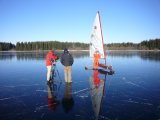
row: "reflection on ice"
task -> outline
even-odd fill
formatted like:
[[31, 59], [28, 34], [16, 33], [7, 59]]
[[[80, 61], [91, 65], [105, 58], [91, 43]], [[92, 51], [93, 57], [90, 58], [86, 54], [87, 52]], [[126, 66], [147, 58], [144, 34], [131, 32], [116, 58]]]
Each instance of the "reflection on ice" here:
[[72, 83], [66, 83], [65, 88], [64, 97], [63, 95], [62, 102], [62, 106], [65, 112], [67, 113], [72, 110], [72, 109], [74, 105], [74, 100], [72, 96]]
[[[110, 74], [106, 74], [107, 72], [108, 71], [104, 72], [99, 71], [101, 72], [98, 71], [100, 70], [93, 70], [93, 73], [94, 77], [90, 76], [90, 80], [89, 83], [90, 81], [91, 94], [92, 106], [95, 114], [95, 118], [98, 119], [99, 117], [100, 112], [101, 108], [102, 103], [103, 105], [102, 101], [104, 94], [105, 89], [106, 75], [111, 75], [114, 73]], [[103, 78], [99, 78], [99, 75], [100, 73], [103, 74]], [[109, 71], [108, 73], [110, 73]]]
[[98, 87], [96, 87], [95, 87], [94, 81], [94, 80], [91, 76], [90, 81], [91, 79], [90, 83], [91, 81], [90, 85], [91, 83], [91, 88], [95, 88], [94, 87], [96, 88], [94, 89], [92, 89], [91, 94], [92, 103], [95, 114], [95, 117], [98, 118], [100, 110], [101, 103], [102, 101], [104, 85], [104, 81], [102, 80], [101, 79]]
[[57, 106], [58, 106], [60, 101], [57, 99], [58, 95], [56, 95], [56, 91], [55, 88], [56, 90], [54, 83], [52, 84], [54, 85], [48, 85], [48, 105], [49, 109], [53, 110], [54, 112], [56, 110]]

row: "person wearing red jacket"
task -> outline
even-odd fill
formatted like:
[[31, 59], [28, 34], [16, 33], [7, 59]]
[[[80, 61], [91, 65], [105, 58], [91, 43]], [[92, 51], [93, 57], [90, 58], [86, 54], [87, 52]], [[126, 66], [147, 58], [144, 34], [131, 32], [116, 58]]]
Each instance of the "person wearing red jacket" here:
[[53, 50], [51, 51], [49, 51], [46, 56], [46, 60], [47, 74], [47, 81], [49, 84], [50, 81], [50, 79], [52, 68], [53, 61], [54, 63], [58, 58], [59, 57], [55, 55], [55, 51]]
[[94, 54], [94, 68], [97, 69], [98, 67], [100, 56], [100, 54], [98, 50], [96, 50]]

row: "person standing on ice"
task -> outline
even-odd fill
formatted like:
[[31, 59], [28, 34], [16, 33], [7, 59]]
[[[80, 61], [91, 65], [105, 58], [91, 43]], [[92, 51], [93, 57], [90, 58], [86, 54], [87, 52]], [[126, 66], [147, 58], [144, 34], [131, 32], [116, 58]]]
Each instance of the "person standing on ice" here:
[[46, 60], [47, 74], [47, 83], [48, 85], [51, 81], [52, 65], [57, 59], [58, 61], [58, 56], [56, 55], [54, 50], [52, 50], [48, 52], [46, 56]]
[[100, 54], [98, 50], [96, 50], [94, 54], [94, 69], [97, 69], [98, 67], [100, 56]]
[[64, 52], [61, 56], [61, 62], [63, 66], [64, 64], [64, 76], [65, 82], [70, 83], [72, 82], [72, 65], [74, 61], [73, 57], [72, 56], [69, 52], [67, 48], [66, 49], [65, 47]]

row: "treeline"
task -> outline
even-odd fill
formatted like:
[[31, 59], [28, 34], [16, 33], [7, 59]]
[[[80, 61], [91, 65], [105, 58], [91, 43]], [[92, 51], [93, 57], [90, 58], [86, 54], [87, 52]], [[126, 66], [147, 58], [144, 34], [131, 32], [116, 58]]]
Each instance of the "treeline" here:
[[[75, 42], [67, 42], [51, 41], [39, 42], [41, 41], [37, 42], [17, 42], [16, 45], [12, 44], [13, 43], [8, 43], [0, 42], [0, 51], [14, 50], [21, 51], [25, 51], [42, 50], [51, 50], [53, 48], [57, 50], [61, 50], [65, 48], [76, 50], [88, 50], [89, 48], [89, 44], [85, 43]], [[126, 42], [128, 43], [117, 43], [105, 44], [105, 49], [114, 50], [160, 50], [160, 39], [153, 39], [149, 40], [146, 40], [136, 44], [137, 43]]]
[[160, 50], [160, 39], [152, 39], [148, 40], [147, 42], [147, 40], [140, 42], [142, 43], [136, 43], [138, 44], [129, 42], [125, 43], [113, 43], [105, 45], [105, 48], [111, 50]]
[[0, 51], [5, 51], [15, 49], [15, 45], [11, 43], [0, 42]]
[[130, 49], [134, 50], [137, 50], [138, 48], [138, 44], [133, 43], [129, 42], [125, 43], [113, 43], [105, 45], [105, 49], [114, 50], [132, 50]]
[[16, 46], [16, 50], [19, 51], [23, 51], [38, 50], [49, 50], [53, 49], [53, 48], [57, 50], [61, 50], [65, 48], [77, 50], [85, 49], [83, 50], [88, 49], [89, 45], [89, 44], [77, 42], [65, 42], [53, 41], [49, 41], [47, 42], [17, 42]]
[[148, 50], [156, 49], [160, 50], [160, 39], [156, 39], [154, 40], [144, 41], [143, 40], [139, 46], [141, 49], [150, 49]]

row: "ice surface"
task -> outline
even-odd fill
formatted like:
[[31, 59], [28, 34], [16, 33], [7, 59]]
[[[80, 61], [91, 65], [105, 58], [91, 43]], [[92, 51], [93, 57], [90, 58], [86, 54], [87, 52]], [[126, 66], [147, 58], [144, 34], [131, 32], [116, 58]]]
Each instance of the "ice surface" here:
[[[99, 74], [99, 78], [105, 81], [103, 95], [100, 104], [99, 103], [100, 109], [97, 115], [95, 112], [94, 107], [98, 105], [98, 99], [92, 98], [97, 94], [92, 94], [93, 91], [96, 91], [97, 87], [93, 86], [92, 88], [90, 85], [90, 77], [94, 78], [94, 74], [92, 70], [86, 71], [84, 68], [85, 64], [89, 59], [87, 54], [78, 54], [74, 53], [75, 60], [72, 69], [72, 79], [73, 83], [71, 85], [67, 85], [64, 81], [64, 75], [63, 66], [57, 61], [57, 68], [59, 73], [50, 87], [47, 85], [46, 78], [45, 53], [33, 53], [14, 54], [12, 53], [11, 57], [7, 57], [9, 53], [5, 56], [7, 54], [0, 54], [0, 101], [0, 120], [44, 120], [50, 119], [67, 120], [65, 119], [74, 120], [83, 120], [81, 119], [93, 120], [97, 119], [102, 120], [158, 120], [160, 119], [160, 75], [157, 71], [160, 71], [160, 60], [157, 54], [153, 53], [147, 53], [129, 52], [121, 54], [117, 52], [107, 56], [115, 71], [116, 71], [114, 75], [110, 76], [106, 76]], [[92, 64], [93, 60], [89, 63]], [[103, 88], [100, 85], [99, 88]], [[97, 102], [95, 105], [94, 102]], [[34, 55], [36, 54], [36, 58]]]

